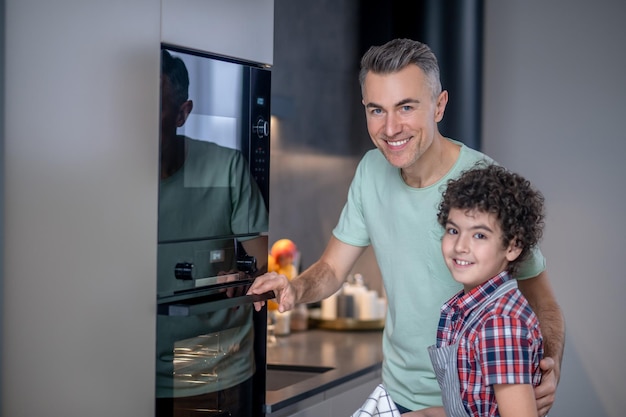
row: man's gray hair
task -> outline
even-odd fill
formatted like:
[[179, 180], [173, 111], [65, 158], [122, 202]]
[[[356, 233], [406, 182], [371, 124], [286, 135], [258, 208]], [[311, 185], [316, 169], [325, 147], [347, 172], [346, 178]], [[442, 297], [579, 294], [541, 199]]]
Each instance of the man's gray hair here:
[[361, 60], [361, 67], [359, 75], [359, 80], [362, 91], [364, 85], [365, 79], [368, 72], [379, 74], [389, 74], [397, 72], [412, 64], [418, 66], [425, 74], [433, 94], [433, 99], [437, 99], [442, 90], [439, 68], [436, 56], [426, 44], [416, 41], [408, 39], [394, 39], [381, 46], [372, 46], [363, 56]]

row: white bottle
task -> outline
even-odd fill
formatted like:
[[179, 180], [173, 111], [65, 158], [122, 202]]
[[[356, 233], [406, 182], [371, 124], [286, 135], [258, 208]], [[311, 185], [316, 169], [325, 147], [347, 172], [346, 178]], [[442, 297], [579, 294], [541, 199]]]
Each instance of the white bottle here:
[[368, 301], [366, 300], [368, 291], [366, 286], [365, 286], [362, 274], [356, 273], [354, 277], [350, 277], [349, 282], [344, 285], [344, 293], [353, 297], [354, 303], [354, 313], [353, 317], [357, 319], [361, 320], [362, 313], [367, 307], [363, 305]]
[[333, 294], [322, 301], [321, 306], [321, 320], [335, 320], [337, 317], [337, 297], [341, 289]]

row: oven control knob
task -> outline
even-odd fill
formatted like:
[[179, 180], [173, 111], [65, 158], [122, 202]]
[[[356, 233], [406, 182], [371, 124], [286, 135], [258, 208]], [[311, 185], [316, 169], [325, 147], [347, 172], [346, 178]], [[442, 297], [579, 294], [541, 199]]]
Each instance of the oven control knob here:
[[262, 118], [260, 117], [257, 121], [255, 125], [253, 125], [253, 132], [256, 133], [259, 138], [267, 137], [269, 134], [269, 123]]
[[177, 263], [175, 266], [175, 270], [174, 272], [176, 279], [183, 280], [192, 280], [193, 263], [184, 262], [182, 263]]

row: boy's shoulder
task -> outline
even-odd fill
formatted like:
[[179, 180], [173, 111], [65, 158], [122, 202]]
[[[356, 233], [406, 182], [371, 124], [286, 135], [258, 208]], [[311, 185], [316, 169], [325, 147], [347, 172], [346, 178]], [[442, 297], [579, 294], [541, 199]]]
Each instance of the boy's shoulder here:
[[489, 317], [507, 317], [512, 319], [516, 319], [524, 321], [533, 320], [536, 316], [528, 301], [518, 288], [514, 288], [506, 292], [506, 293], [490, 302], [485, 311], [483, 316], [483, 320]]

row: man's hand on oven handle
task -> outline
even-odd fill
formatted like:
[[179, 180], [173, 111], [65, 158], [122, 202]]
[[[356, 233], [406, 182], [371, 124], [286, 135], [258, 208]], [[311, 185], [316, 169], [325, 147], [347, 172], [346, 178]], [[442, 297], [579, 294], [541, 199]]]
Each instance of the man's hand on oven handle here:
[[[246, 295], [258, 295], [273, 291], [276, 296], [276, 302], [279, 304], [278, 311], [283, 312], [294, 309], [296, 297], [294, 288], [289, 279], [284, 275], [274, 272], [270, 272], [256, 278], [249, 289]], [[265, 304], [265, 301], [259, 301], [254, 303], [255, 310], [259, 312]]]

